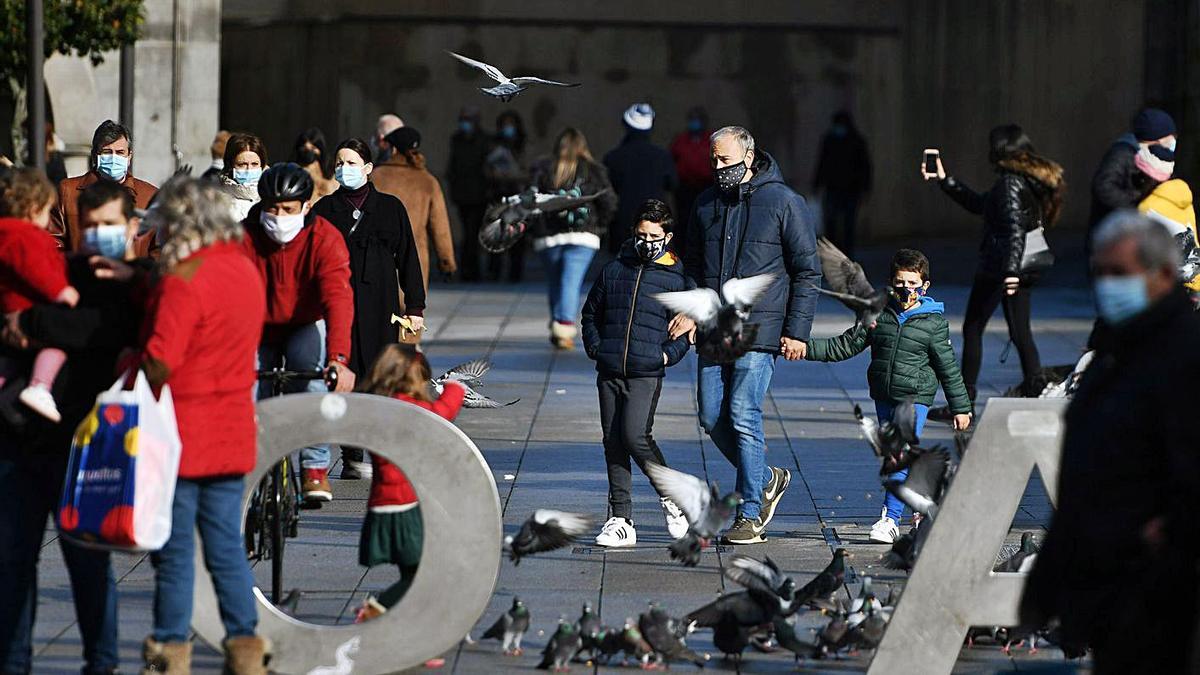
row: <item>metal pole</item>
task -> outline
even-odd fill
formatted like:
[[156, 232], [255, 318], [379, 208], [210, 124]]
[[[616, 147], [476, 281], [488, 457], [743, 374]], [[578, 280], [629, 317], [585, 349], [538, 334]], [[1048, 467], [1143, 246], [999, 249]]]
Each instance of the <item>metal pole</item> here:
[[43, 76], [44, 56], [43, 21], [43, 0], [26, 0], [28, 59], [27, 91], [28, 125], [28, 141], [32, 166], [44, 171], [46, 167], [45, 123], [46, 119], [44, 80]]
[[119, 111], [119, 121], [132, 131], [134, 124], [133, 116], [134, 110], [135, 48], [132, 43], [121, 46], [120, 55]]

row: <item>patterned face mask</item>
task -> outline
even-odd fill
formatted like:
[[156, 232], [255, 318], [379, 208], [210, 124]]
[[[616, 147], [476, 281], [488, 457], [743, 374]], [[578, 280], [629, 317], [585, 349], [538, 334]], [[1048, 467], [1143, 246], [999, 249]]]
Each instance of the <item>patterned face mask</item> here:
[[650, 239], [639, 236], [635, 236], [633, 240], [634, 247], [640, 259], [644, 262], [651, 262], [662, 256], [666, 249], [668, 238], [664, 237], [659, 239]]
[[748, 169], [745, 163], [745, 156], [742, 161], [723, 167], [714, 169], [713, 173], [715, 182], [719, 190], [727, 193], [736, 190], [738, 185], [741, 183]]

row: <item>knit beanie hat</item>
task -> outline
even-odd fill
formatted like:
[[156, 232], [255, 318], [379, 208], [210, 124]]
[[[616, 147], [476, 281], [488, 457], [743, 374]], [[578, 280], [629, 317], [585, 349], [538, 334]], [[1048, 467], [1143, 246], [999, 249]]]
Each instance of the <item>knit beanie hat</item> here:
[[651, 130], [655, 114], [653, 108], [647, 103], [636, 103], [628, 108], [623, 115], [624, 122], [632, 129], [642, 131]]
[[1174, 170], [1175, 152], [1159, 144], [1149, 144], [1141, 147], [1135, 157], [1135, 164], [1138, 169], [1159, 183], [1169, 180]]
[[421, 139], [419, 132], [415, 128], [408, 126], [395, 129], [385, 137], [385, 141], [389, 143], [400, 153], [419, 148]]
[[1163, 110], [1156, 108], [1145, 108], [1132, 120], [1131, 129], [1138, 141], [1153, 141], [1168, 136], [1176, 135], [1176, 126], [1172, 117]]

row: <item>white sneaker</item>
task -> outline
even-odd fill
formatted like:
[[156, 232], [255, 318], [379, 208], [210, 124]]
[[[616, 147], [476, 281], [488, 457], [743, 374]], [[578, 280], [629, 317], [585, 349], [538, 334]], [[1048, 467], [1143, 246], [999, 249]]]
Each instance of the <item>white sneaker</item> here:
[[689, 524], [684, 514], [674, 502], [668, 498], [661, 498], [660, 503], [664, 513], [667, 528], [670, 535], [673, 539], [678, 539], [684, 536], [689, 530]]
[[630, 522], [623, 518], [613, 517], [606, 521], [601, 531], [595, 538], [596, 545], [609, 548], [632, 547], [636, 545], [636, 531]]
[[40, 385], [29, 385], [19, 395], [19, 400], [29, 408], [46, 418], [56, 423], [61, 421], [61, 415], [57, 408], [56, 402], [48, 388]]
[[899, 528], [895, 521], [885, 516], [879, 519], [872, 527], [869, 537], [870, 542], [885, 544], [893, 544], [899, 535]]
[[923, 515], [919, 513], [913, 513], [912, 520], [912, 526], [910, 527], [909, 534], [915, 534], [920, 524], [923, 519]]

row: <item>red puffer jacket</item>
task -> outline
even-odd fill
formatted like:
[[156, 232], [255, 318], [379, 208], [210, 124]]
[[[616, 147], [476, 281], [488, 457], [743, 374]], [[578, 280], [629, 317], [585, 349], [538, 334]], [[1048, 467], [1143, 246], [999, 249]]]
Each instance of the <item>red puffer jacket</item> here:
[[244, 249], [255, 265], [266, 288], [267, 311], [263, 337], [265, 344], [281, 345], [297, 328], [324, 319], [326, 323], [326, 342], [327, 358], [345, 364], [349, 362], [354, 311], [353, 292], [350, 285], [349, 255], [343, 237], [333, 225], [323, 218], [310, 213], [305, 226], [293, 240], [282, 245], [269, 238], [260, 223], [261, 206], [257, 205], [252, 208], [243, 224], [247, 235], [243, 240]]
[[[414, 488], [400, 469], [390, 462], [372, 453], [373, 475], [368, 507], [371, 512], [383, 513], [407, 510], [418, 502]], [[456, 382], [447, 382], [439, 399], [432, 402], [421, 401], [402, 394], [396, 394], [394, 398], [411, 403], [434, 413], [448, 420], [453, 420], [462, 408], [465, 391]]]
[[25, 310], [37, 303], [52, 303], [68, 284], [66, 263], [54, 237], [49, 233], [31, 222], [14, 218], [0, 218], [0, 310], [5, 313]]

